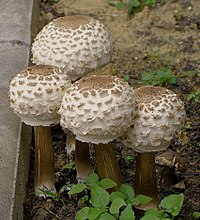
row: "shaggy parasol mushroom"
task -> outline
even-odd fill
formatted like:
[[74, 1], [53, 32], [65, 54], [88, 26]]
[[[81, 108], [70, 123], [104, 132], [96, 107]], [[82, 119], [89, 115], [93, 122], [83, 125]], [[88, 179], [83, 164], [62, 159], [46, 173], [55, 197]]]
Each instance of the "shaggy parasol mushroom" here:
[[40, 196], [44, 196], [40, 189], [43, 189], [55, 192], [53, 156], [51, 133], [50, 125], [59, 124], [60, 116], [57, 112], [60, 106], [65, 90], [70, 87], [71, 83], [67, 75], [63, 73], [63, 71], [57, 67], [40, 65], [36, 65], [24, 69], [15, 76], [10, 83], [9, 93], [10, 105], [14, 110], [14, 111], [21, 119], [25, 124], [34, 126], [35, 146], [35, 157], [34, 174], [35, 172], [34, 181], [35, 193]]
[[47, 64], [56, 66], [64, 68], [64, 72], [69, 76], [72, 81], [74, 81], [82, 77], [86, 73], [99, 67], [104, 65], [109, 62], [111, 58], [112, 42], [111, 36], [109, 31], [106, 27], [102, 22], [98, 20], [88, 16], [76, 15], [67, 16], [55, 19], [44, 27], [38, 34], [35, 39], [32, 45], [32, 53], [33, 55], [32, 62], [38, 64]]
[[144, 194], [148, 196], [152, 197], [152, 201], [146, 205], [142, 205], [137, 208], [141, 209], [146, 209], [152, 207], [156, 207], [159, 201], [158, 202], [157, 182], [155, 166], [155, 152], [160, 151], [165, 149], [169, 146], [170, 142], [175, 134], [183, 125], [186, 113], [185, 114], [184, 106], [182, 102], [175, 93], [165, 88], [161, 87], [147, 86], [135, 89], [137, 112], [136, 116], [134, 120], [134, 124], [131, 129], [127, 132], [125, 137], [123, 137], [123, 143], [137, 152], [136, 163], [135, 186], [135, 190], [136, 194]]
[[71, 130], [79, 141], [94, 144], [95, 154], [97, 163], [98, 171], [100, 178], [109, 177], [118, 184], [118, 188], [121, 184], [121, 176], [118, 164], [114, 153], [112, 149], [111, 141], [122, 135], [128, 127], [132, 124], [135, 110], [132, 104], [135, 101], [134, 96], [134, 92], [127, 83], [117, 77], [105, 75], [93, 75], [95, 76], [85, 77], [75, 82], [65, 93], [59, 112], [61, 115], [61, 126], [65, 128], [66, 127]]

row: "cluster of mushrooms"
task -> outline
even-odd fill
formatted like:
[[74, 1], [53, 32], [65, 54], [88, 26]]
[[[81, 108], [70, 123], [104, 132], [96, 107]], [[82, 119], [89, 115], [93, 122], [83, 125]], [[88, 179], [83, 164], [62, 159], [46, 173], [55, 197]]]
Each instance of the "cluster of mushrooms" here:
[[[35, 152], [34, 179], [35, 193], [40, 196], [44, 196], [42, 189], [46, 189], [56, 193], [54, 176], [53, 153], [51, 135], [51, 126], [60, 124], [67, 135], [67, 149], [75, 148], [75, 161], [78, 181], [83, 181], [93, 170], [90, 160], [89, 146], [94, 148], [98, 172], [100, 178], [108, 177], [115, 181], [117, 185], [114, 190], [119, 188], [122, 182], [120, 170], [112, 145], [114, 139], [120, 140], [125, 146], [133, 149], [136, 153], [135, 194], [144, 194], [152, 197], [152, 201], [143, 208], [154, 207], [158, 205], [158, 197], [155, 164], [155, 152], [166, 149], [174, 136], [180, 129], [184, 123], [185, 115], [184, 105], [174, 92], [162, 87], [145, 86], [134, 89], [124, 80], [106, 73], [102, 67], [110, 63], [112, 50], [112, 40], [110, 32], [102, 22], [96, 19], [86, 16], [73, 15], [55, 19], [45, 26], [37, 35], [32, 45], [32, 60], [35, 65], [25, 68], [14, 77], [10, 83], [9, 95], [10, 105], [23, 122], [34, 127]], [[100, 74], [95, 74], [98, 68]]]

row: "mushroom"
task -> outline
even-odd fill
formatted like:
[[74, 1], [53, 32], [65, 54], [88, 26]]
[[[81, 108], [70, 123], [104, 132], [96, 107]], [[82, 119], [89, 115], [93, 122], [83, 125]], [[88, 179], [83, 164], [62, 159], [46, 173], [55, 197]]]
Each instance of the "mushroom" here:
[[60, 106], [65, 90], [70, 87], [71, 83], [67, 75], [62, 72], [64, 71], [57, 67], [41, 65], [36, 65], [24, 69], [15, 76], [10, 83], [9, 93], [10, 105], [14, 111], [21, 119], [25, 124], [34, 126], [35, 148], [34, 183], [35, 193], [40, 196], [46, 195], [41, 192], [43, 189], [55, 192], [54, 174], [52, 142], [51, 137], [51, 130], [50, 126], [59, 123], [60, 117], [57, 112]]
[[72, 131], [80, 142], [92, 143], [94, 147], [97, 164], [98, 172], [101, 179], [106, 177], [110, 178], [118, 184], [118, 188], [121, 184], [121, 176], [117, 160], [113, 151], [111, 141], [122, 135], [125, 131], [132, 124], [135, 111], [133, 103], [134, 103], [134, 92], [128, 84], [122, 80], [114, 76], [106, 75], [95, 75], [93, 76], [85, 77], [75, 82], [65, 93], [59, 112], [61, 115], [61, 119], [60, 123], [62, 127], [67, 128]]
[[165, 150], [169, 145], [176, 132], [180, 130], [184, 122], [186, 113], [185, 114], [184, 105], [174, 92], [162, 87], [147, 86], [143, 86], [143, 87], [135, 89], [137, 112], [136, 116], [134, 120], [134, 124], [131, 128], [122, 139], [123, 143], [137, 152], [136, 162], [135, 185], [135, 190], [136, 194], [144, 194], [148, 196], [152, 197], [152, 201], [145, 205], [138, 206], [139, 209], [145, 209], [157, 206], [158, 202], [157, 182], [155, 166], [155, 152]]
[[180, 154], [176, 152], [169, 149], [169, 150], [166, 151], [159, 154], [155, 157], [155, 163], [163, 167], [161, 174], [161, 188], [167, 188], [173, 186], [173, 187], [182, 188], [182, 190], [185, 186], [184, 185], [184, 179], [180, 179], [180, 177], [178, 178], [176, 174], [178, 173], [182, 173], [186, 172], [187, 168], [186, 161], [184, 158], [182, 158]]
[[169, 150], [166, 151], [157, 155], [155, 159], [156, 164], [160, 165], [161, 166], [165, 166], [170, 168], [174, 168], [176, 171], [181, 172], [186, 172], [186, 162], [184, 158], [182, 158], [180, 154], [176, 152], [169, 149]]
[[46, 25], [38, 34], [34, 40], [32, 47], [32, 53], [33, 55], [32, 62], [36, 64], [47, 64], [56, 66], [64, 68], [65, 73], [67, 73], [71, 80], [74, 81], [80, 78], [88, 72], [106, 64], [106, 63], [110, 62], [111, 57], [112, 43], [110, 32], [102, 22], [98, 20], [88, 16], [78, 15], [74, 15], [70, 16], [67, 16], [55, 19]]

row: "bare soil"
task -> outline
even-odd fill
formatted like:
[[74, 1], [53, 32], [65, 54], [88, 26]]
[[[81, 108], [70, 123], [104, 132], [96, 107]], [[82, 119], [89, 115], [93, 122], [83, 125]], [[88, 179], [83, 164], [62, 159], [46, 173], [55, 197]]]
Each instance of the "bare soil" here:
[[[120, 10], [111, 5], [105, 0], [62, 0], [58, 1], [52, 0], [43, 0], [41, 3], [41, 12], [40, 23], [41, 27], [53, 19], [65, 15], [80, 14], [89, 15], [99, 19], [107, 25], [111, 32], [114, 40], [114, 50], [112, 59], [112, 63], [118, 76], [123, 78], [128, 75], [130, 85], [134, 87], [141, 86], [141, 75], [145, 72], [161, 69], [171, 69], [177, 80], [177, 85], [164, 85], [178, 94], [184, 102], [187, 115], [186, 125], [181, 132], [172, 142], [169, 148], [179, 153], [187, 162], [187, 168], [186, 172], [180, 172], [175, 174], [174, 178], [169, 185], [163, 185], [163, 168], [158, 166], [157, 168], [159, 191], [160, 198], [170, 194], [183, 192], [185, 197], [184, 203], [180, 214], [177, 220], [190, 220], [194, 219], [191, 214], [195, 211], [200, 211], [200, 133], [199, 129], [200, 121], [200, 103], [187, 100], [187, 95], [200, 89], [200, 4], [199, 0], [159, 0], [154, 8], [150, 8], [146, 7], [130, 18], [125, 8]], [[69, 198], [65, 190], [61, 195], [65, 202], [65, 206], [59, 201], [48, 199], [47, 200], [36, 197], [33, 192], [33, 155], [31, 161], [29, 182], [27, 188], [27, 193], [26, 200], [24, 204], [24, 220], [48, 220], [52, 219], [69, 220], [74, 220], [76, 213], [79, 209], [76, 198]], [[67, 160], [65, 149], [65, 134], [59, 126], [52, 128], [52, 133], [54, 149], [55, 163], [56, 186], [58, 191], [68, 182], [72, 183], [76, 183], [75, 175], [76, 171], [72, 169], [68, 170], [61, 169]], [[133, 185], [135, 168], [134, 152], [126, 148], [116, 141], [115, 148], [116, 154], [118, 158], [124, 182]], [[174, 185], [179, 182], [183, 180], [184, 186], [175, 187]], [[132, 159], [126, 159], [130, 155]]]

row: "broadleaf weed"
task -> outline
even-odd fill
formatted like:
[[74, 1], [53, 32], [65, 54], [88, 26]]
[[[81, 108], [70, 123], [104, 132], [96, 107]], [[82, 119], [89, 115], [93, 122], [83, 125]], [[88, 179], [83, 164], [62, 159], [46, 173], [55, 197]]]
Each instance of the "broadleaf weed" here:
[[176, 77], [173, 75], [171, 69], [166, 69], [168, 70], [156, 70], [148, 72], [143, 73], [141, 79], [142, 84], [146, 85], [159, 86], [163, 86], [169, 84], [173, 85], [177, 83]]

